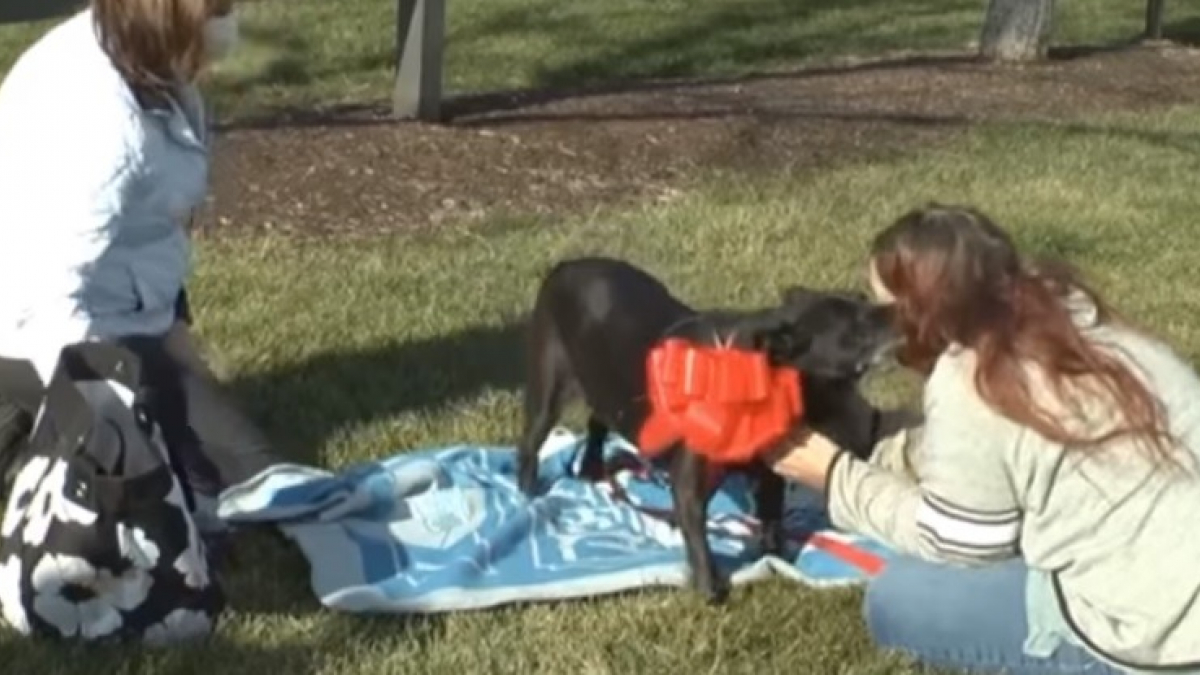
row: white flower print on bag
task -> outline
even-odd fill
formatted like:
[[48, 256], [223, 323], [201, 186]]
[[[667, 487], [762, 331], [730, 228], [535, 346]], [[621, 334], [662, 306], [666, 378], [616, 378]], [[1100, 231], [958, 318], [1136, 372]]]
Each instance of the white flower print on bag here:
[[150, 540], [141, 528], [127, 526], [120, 522], [117, 526], [117, 539], [121, 555], [132, 562], [135, 566], [144, 569], [152, 569], [157, 564], [159, 556], [159, 548], [154, 542]]
[[7, 561], [0, 563], [0, 614], [11, 627], [23, 635], [27, 635], [32, 631], [21, 599], [21, 561], [19, 557], [11, 556]]
[[49, 471], [39, 485], [26, 513], [26, 525], [22, 533], [25, 544], [35, 545], [43, 543], [52, 521], [56, 518], [64, 522], [71, 522], [86, 526], [94, 525], [98, 514], [74, 503], [64, 496], [68, 466], [66, 462], [60, 459], [54, 461]]
[[[64, 493], [69, 467], [66, 461], [58, 460], [46, 479], [46, 483], [51, 484], [59, 498], [54, 500], [54, 515], [58, 520], [68, 523], [74, 523], [85, 526], [92, 526], [98, 518], [98, 514], [66, 497]], [[74, 495], [78, 498], [83, 495]]]
[[[120, 610], [131, 611], [146, 601], [153, 579], [143, 570], [132, 566], [120, 577], [105, 569], [97, 569], [82, 558], [66, 555], [45, 554], [33, 570], [31, 582], [34, 591], [33, 610], [42, 619], [56, 628], [63, 637], [81, 636], [86, 639], [94, 639], [111, 635], [123, 626]], [[65, 592], [69, 587], [74, 590], [70, 598]]]
[[50, 459], [39, 455], [30, 459], [19, 472], [15, 480], [9, 497], [2, 524], [0, 524], [0, 537], [7, 538], [13, 535], [22, 521], [50, 465]]
[[194, 521], [190, 519], [186, 522], [189, 544], [176, 560], [173, 568], [182, 575], [188, 587], [195, 589], [202, 589], [210, 585], [210, 577], [208, 573], [205, 544]]
[[207, 565], [203, 551], [198, 545], [191, 545], [179, 557], [174, 564], [174, 568], [183, 578], [188, 587], [199, 590], [208, 586], [210, 582]]

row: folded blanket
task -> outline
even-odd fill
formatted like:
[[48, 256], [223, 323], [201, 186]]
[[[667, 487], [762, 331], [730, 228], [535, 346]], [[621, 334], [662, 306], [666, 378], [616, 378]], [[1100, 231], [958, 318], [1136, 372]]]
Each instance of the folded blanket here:
[[[514, 448], [457, 446], [411, 452], [334, 473], [297, 465], [278, 465], [221, 495], [217, 514], [230, 523], [272, 523], [297, 543], [311, 565], [313, 590], [326, 607], [349, 612], [424, 613], [483, 608], [514, 602], [555, 600], [607, 594], [648, 587], [685, 585], [688, 573], [681, 534], [662, 518], [672, 503], [664, 472], [646, 463], [631, 445], [615, 435], [606, 442], [606, 462], [619, 468], [610, 482], [592, 483], [576, 477], [584, 439], [560, 428], [551, 435], [540, 452], [541, 495], [529, 501], [516, 489]], [[789, 488], [786, 528], [794, 547], [785, 559], [760, 556], [754, 535], [753, 492], [749, 478], [731, 474], [710, 502], [708, 533], [714, 556], [736, 585], [777, 574], [813, 586], [857, 585], [877, 573], [891, 553], [876, 542], [831, 530], [818, 495], [795, 486]]]

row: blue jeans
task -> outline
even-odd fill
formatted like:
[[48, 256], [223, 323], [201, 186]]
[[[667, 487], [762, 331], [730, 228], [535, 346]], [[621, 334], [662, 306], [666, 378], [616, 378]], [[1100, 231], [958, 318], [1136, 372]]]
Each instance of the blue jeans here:
[[867, 588], [864, 611], [868, 628], [876, 643], [884, 648], [905, 653], [930, 666], [965, 670], [976, 673], [1005, 673], [1011, 675], [1075, 674], [1106, 675], [1121, 672], [1099, 661], [1080, 648], [1063, 643], [1050, 658], [1036, 658], [1024, 654], [1023, 647], [1027, 632], [1025, 590], [1027, 567], [1019, 560], [979, 568], [959, 568], [902, 557], [890, 561], [884, 571]]

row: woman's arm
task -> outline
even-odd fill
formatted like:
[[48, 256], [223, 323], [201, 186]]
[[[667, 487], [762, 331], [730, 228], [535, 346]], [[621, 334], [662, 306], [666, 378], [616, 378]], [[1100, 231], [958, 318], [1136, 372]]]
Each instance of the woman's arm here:
[[53, 99], [45, 101], [45, 111], [37, 107], [38, 100], [20, 100], [27, 107], [14, 117], [14, 128], [5, 131], [2, 145], [12, 153], [0, 160], [0, 180], [6, 181], [0, 212], [16, 250], [6, 257], [13, 265], [30, 268], [30, 277], [38, 279], [36, 293], [48, 303], [78, 303], [81, 278], [85, 278], [112, 245], [142, 157], [142, 137], [136, 113], [109, 102], [90, 110], [87, 125], [58, 118]]
[[[857, 459], [821, 435], [809, 432], [776, 457], [774, 467], [777, 473], [825, 493], [832, 520], [838, 527], [876, 538], [910, 555], [936, 561], [975, 564], [1016, 556], [1022, 520], [1006, 462], [1008, 450], [1020, 440], [1021, 430], [983, 404], [960, 368], [948, 366], [932, 378], [927, 386], [924, 428], [917, 440], [917, 479]], [[885, 439], [880, 445], [905, 439]]]

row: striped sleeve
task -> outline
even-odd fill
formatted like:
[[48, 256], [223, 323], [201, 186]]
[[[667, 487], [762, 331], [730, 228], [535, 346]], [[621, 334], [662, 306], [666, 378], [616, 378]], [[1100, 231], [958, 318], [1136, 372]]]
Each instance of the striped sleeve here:
[[926, 492], [918, 504], [915, 517], [918, 534], [926, 547], [949, 557], [988, 559], [1002, 559], [1012, 555], [1018, 544], [1021, 521], [1020, 511], [1016, 508], [1004, 511], [980, 511], [955, 505]]
[[843, 453], [830, 469], [827, 491], [830, 513], [836, 525], [877, 538], [907, 554], [929, 560], [967, 564], [976, 564], [1013, 557], [1019, 551], [1022, 517], [1010, 476], [1008, 460], [1021, 437], [1020, 429], [988, 408], [961, 376], [960, 368], [939, 368], [927, 383], [924, 426], [919, 433], [905, 432], [882, 441], [880, 445], [905, 444], [915, 456], [914, 476], [881, 467], [875, 460], [863, 462]]

